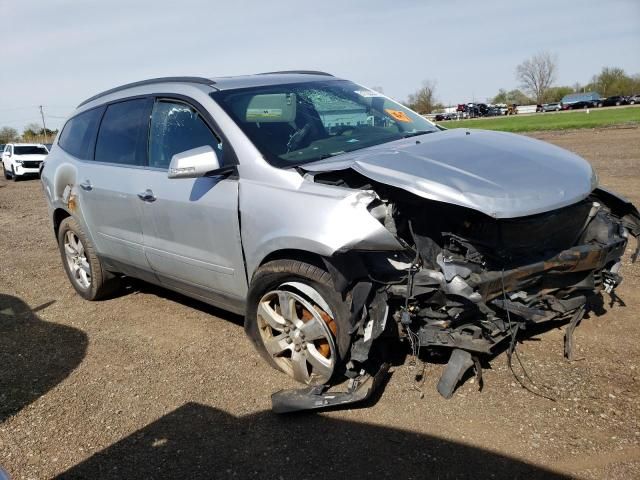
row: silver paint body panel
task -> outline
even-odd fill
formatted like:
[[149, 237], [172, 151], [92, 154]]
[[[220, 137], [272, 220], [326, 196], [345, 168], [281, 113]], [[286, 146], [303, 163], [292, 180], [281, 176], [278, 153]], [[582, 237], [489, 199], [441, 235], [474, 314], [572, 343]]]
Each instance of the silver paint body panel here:
[[350, 168], [373, 180], [400, 188], [424, 198], [458, 205], [479, 211], [496, 218], [511, 218], [531, 215], [560, 208], [581, 201], [597, 186], [597, 179], [591, 165], [579, 156], [548, 143], [522, 136], [502, 132], [458, 129], [434, 133], [369, 148], [303, 166], [305, 170], [315, 172], [339, 170]]
[[[376, 194], [317, 183], [295, 170], [272, 167], [229, 116], [208, 95], [219, 88], [300, 81], [327, 80], [332, 77], [308, 75], [266, 75], [259, 78], [219, 79], [214, 87], [191, 83], [170, 83], [139, 86], [103, 96], [80, 107], [78, 112], [112, 101], [140, 95], [177, 94], [194, 100], [209, 112], [230, 143], [238, 157], [237, 176], [226, 178], [169, 179], [164, 171], [142, 167], [126, 167], [79, 160], [56, 146], [49, 156], [41, 178], [51, 217], [58, 208], [72, 214], [91, 238], [99, 254], [119, 265], [129, 265], [145, 279], [241, 314], [251, 277], [266, 257], [283, 250], [299, 250], [326, 256], [353, 248], [375, 250], [400, 250], [404, 247], [366, 209]], [[521, 216], [561, 207], [585, 197], [595, 187], [592, 168], [578, 156], [548, 144], [512, 135], [475, 131], [445, 131], [379, 146], [304, 166], [315, 172], [351, 168], [377, 181], [393, 185], [423, 197], [469, 207], [497, 217]], [[157, 200], [144, 203], [136, 193], [151, 189]], [[88, 180], [93, 184], [90, 192], [79, 189], [79, 184]], [[78, 200], [72, 210], [67, 202], [70, 191]]]

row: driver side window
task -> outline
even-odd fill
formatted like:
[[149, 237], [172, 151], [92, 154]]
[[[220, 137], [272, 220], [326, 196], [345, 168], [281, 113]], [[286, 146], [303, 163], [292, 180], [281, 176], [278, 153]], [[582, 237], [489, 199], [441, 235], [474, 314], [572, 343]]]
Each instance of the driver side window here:
[[198, 112], [188, 104], [173, 100], [156, 100], [152, 111], [149, 138], [149, 167], [167, 169], [173, 155], [199, 147], [207, 145], [212, 148], [222, 164], [222, 144], [213, 133]]

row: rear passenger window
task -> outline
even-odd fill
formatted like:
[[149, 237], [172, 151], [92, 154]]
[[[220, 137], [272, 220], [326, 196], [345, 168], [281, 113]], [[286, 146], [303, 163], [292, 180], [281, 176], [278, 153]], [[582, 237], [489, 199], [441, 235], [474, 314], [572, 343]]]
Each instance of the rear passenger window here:
[[95, 155], [95, 161], [141, 166], [145, 164], [146, 156], [146, 146], [149, 112], [149, 100], [144, 98], [115, 103], [108, 106], [101, 122], [96, 144]]
[[180, 102], [165, 100], [159, 100], [154, 104], [151, 120], [149, 144], [149, 166], [163, 169], [168, 168], [173, 155], [195, 148], [207, 145], [211, 146], [220, 159], [222, 145], [209, 128], [198, 112], [188, 105]]
[[69, 120], [64, 127], [59, 138], [58, 143], [61, 148], [70, 154], [80, 159], [89, 160], [93, 159], [93, 143], [95, 139], [98, 124], [104, 109], [100, 107], [79, 114]]

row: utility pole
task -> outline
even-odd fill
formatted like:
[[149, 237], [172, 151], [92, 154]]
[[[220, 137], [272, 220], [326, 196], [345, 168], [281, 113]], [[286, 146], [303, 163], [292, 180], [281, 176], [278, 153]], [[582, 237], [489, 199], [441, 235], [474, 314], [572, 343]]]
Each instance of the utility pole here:
[[41, 104], [39, 107], [41, 115], [43, 126], [43, 143], [47, 143], [46, 140], [47, 140], [46, 135], [47, 137], [47, 132], [45, 120], [44, 118], [43, 107]]

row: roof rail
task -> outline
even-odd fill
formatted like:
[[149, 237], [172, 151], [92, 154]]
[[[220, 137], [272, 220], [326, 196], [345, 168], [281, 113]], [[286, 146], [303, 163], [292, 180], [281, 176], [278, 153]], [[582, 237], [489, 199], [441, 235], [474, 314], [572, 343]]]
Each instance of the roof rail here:
[[77, 108], [78, 108], [94, 100], [107, 95], [130, 88], [159, 83], [194, 83], [210, 85], [215, 84], [215, 81], [207, 78], [199, 77], [193, 77], [186, 76], [182, 77], [163, 77], [140, 81], [127, 84], [107, 90], [93, 96], [79, 104]]
[[257, 75], [281, 74], [301, 74], [316, 75], [329, 76], [333, 77], [334, 75], [326, 72], [309, 70], [286, 70], [284, 71], [263, 72]]

